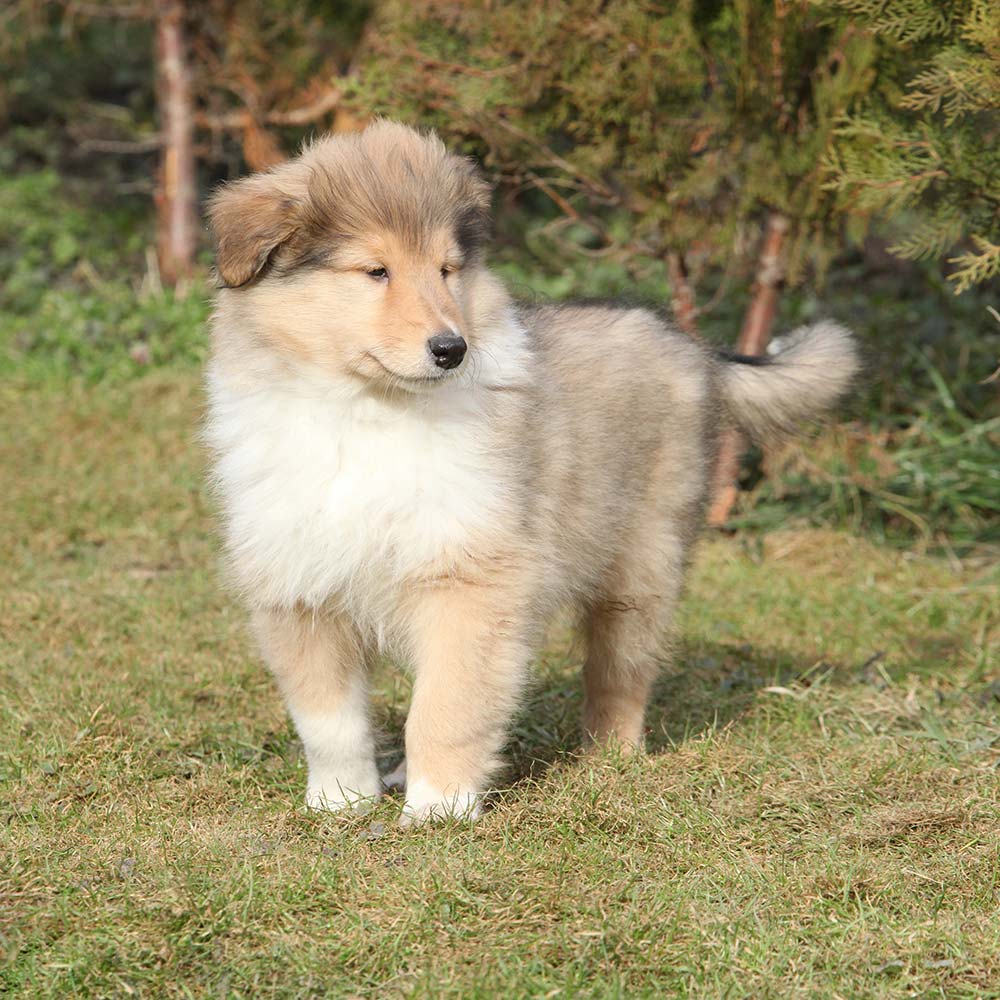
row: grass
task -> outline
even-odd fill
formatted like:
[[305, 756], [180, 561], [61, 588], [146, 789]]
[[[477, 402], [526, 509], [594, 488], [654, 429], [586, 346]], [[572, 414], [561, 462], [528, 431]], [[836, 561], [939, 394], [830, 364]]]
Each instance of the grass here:
[[[242, 612], [220, 588], [211, 504], [203, 486], [197, 366], [204, 353], [207, 288], [180, 297], [160, 289], [148, 256], [149, 221], [140, 199], [98, 204], [49, 171], [0, 180], [0, 461], [5, 472], [0, 536], [0, 992], [18, 996], [669, 996], [1000, 996], [1000, 813], [998, 807], [1000, 648], [996, 394], [978, 383], [994, 366], [980, 302], [946, 300], [934, 281], [886, 280], [845, 264], [822, 301], [802, 291], [784, 295], [781, 329], [830, 313], [858, 328], [872, 354], [875, 377], [853, 423], [748, 464], [738, 535], [705, 540], [683, 609], [676, 665], [665, 670], [650, 717], [647, 758], [578, 757], [579, 651], [565, 628], [555, 627], [508, 748], [509, 767], [482, 822], [401, 833], [393, 826], [401, 803], [388, 799], [367, 817], [316, 816], [299, 810], [306, 774], [296, 738], [248, 639]], [[504, 276], [533, 294], [615, 293], [622, 277], [612, 266], [568, 268], [526, 239], [528, 254], [499, 253]], [[384, 768], [399, 759], [408, 683], [405, 673], [383, 664], [375, 679]], [[708, 336], [730, 340], [744, 303], [734, 294], [705, 325]], [[662, 275], [650, 271], [640, 289], [663, 300]]]
[[[6, 381], [0, 389], [0, 437], [5, 493], [0, 512], [0, 830], [0, 991], [15, 996], [271, 997], [330, 996], [574, 997], [749, 996], [1000, 996], [1000, 826], [998, 822], [1000, 577], [989, 552], [942, 559], [881, 547], [847, 533], [802, 527], [705, 541], [684, 606], [677, 665], [665, 672], [650, 717], [650, 755], [639, 759], [576, 756], [579, 652], [558, 627], [538, 663], [533, 690], [515, 731], [494, 806], [479, 823], [400, 832], [393, 826], [400, 802], [387, 800], [368, 816], [347, 818], [302, 813], [305, 766], [277, 696], [251, 648], [241, 611], [219, 587], [211, 512], [195, 438], [202, 402], [195, 373], [156, 369], [116, 383]], [[375, 680], [385, 766], [398, 757], [407, 685], [406, 676], [385, 665]]]

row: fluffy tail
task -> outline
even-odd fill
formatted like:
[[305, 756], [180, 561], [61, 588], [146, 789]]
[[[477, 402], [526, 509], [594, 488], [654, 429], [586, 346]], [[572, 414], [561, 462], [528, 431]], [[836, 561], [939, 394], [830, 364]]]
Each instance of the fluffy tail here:
[[752, 437], [759, 440], [785, 436], [802, 429], [802, 425], [823, 415], [847, 392], [862, 366], [855, 339], [850, 332], [836, 323], [825, 321], [809, 327], [801, 327], [777, 342], [782, 345], [776, 353], [761, 357], [723, 355], [722, 382], [724, 399], [734, 421]]

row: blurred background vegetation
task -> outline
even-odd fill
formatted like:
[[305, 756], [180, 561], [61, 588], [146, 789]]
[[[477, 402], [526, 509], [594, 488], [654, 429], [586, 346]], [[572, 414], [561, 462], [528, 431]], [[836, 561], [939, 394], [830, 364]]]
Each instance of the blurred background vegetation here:
[[742, 460], [739, 498], [726, 523], [735, 528], [769, 527], [793, 517], [867, 531], [880, 539], [959, 552], [1000, 543], [1000, 395], [998, 391], [1000, 238], [1000, 6], [987, 0], [744, 0], [495, 2], [227, 0], [140, 2], [7, 0], [0, 19], [0, 368], [6, 381], [25, 387], [80, 381], [99, 388], [158, 370], [194, 374], [205, 354], [212, 254], [197, 209], [217, 182], [279, 162], [312, 133], [355, 129], [378, 113], [437, 129], [453, 145], [478, 158], [496, 183], [497, 244], [492, 262], [520, 295], [550, 298], [625, 295], [671, 312], [691, 335], [752, 351], [799, 323], [830, 315], [860, 332], [868, 360], [868, 377], [845, 421], [815, 440]]

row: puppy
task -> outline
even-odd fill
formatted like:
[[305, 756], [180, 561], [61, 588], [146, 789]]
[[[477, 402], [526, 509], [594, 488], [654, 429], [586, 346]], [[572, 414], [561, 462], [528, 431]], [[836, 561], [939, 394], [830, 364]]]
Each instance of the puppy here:
[[415, 688], [406, 727], [405, 824], [437, 816], [477, 814], [546, 622], [557, 609], [571, 607], [580, 617], [588, 644], [583, 671], [585, 740], [641, 746], [644, 711], [705, 507], [719, 429], [728, 419], [756, 436], [791, 430], [830, 407], [848, 386], [859, 364], [850, 334], [829, 322], [798, 332], [774, 359], [722, 358], [645, 310], [591, 305], [519, 306], [484, 265], [490, 192], [469, 161], [448, 153], [438, 138], [383, 120], [360, 134], [321, 138], [293, 161], [223, 187], [210, 203], [220, 285], [213, 319], [207, 431], [223, 513], [229, 568], [251, 611], [256, 634], [304, 745], [308, 768], [307, 805], [324, 810], [355, 806], [381, 793], [367, 702], [367, 670], [375, 654], [388, 651], [412, 666]]

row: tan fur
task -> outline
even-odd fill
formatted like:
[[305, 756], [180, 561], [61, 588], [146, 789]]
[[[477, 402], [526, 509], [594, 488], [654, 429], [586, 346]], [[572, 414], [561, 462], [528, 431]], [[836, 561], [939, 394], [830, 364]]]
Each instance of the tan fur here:
[[[642, 746], [645, 706], [663, 656], [693, 543], [702, 522], [717, 433], [727, 417], [768, 433], [811, 417], [841, 393], [858, 367], [850, 337], [834, 326], [798, 335], [788, 361], [753, 367], [721, 360], [647, 311], [607, 305], [517, 307], [481, 261], [486, 190], [465, 161], [448, 154], [436, 139], [381, 122], [358, 137], [322, 139], [291, 163], [224, 189], [212, 202], [222, 283], [214, 324], [210, 436], [216, 448], [233, 574], [252, 607], [263, 649], [310, 753], [310, 802], [340, 804], [371, 793], [370, 772], [354, 758], [340, 768], [332, 759], [345, 750], [315, 719], [337, 719], [367, 747], [363, 710], [349, 712], [375, 648], [391, 649], [413, 667], [416, 685], [406, 729], [407, 814], [417, 820], [451, 810], [472, 812], [498, 765], [505, 735], [545, 622], [560, 606], [577, 609], [586, 637], [584, 734], [587, 740]], [[428, 353], [427, 338], [447, 329], [466, 338], [470, 350], [461, 370], [442, 373]], [[356, 521], [336, 520], [360, 496]], [[323, 497], [349, 482], [332, 508]], [[328, 425], [319, 419], [333, 405], [340, 416]], [[387, 282], [369, 276], [375, 266], [388, 270]], [[245, 497], [273, 481], [252, 505]], [[296, 559], [314, 567], [303, 580]], [[326, 545], [333, 561], [313, 560]], [[360, 788], [343, 789], [345, 774]]]
[[345, 693], [345, 685], [353, 673], [364, 670], [367, 666], [363, 643], [349, 621], [334, 615], [319, 615], [304, 609], [263, 608], [255, 611], [253, 622], [258, 641], [287, 704], [296, 709], [317, 712], [333, 712], [341, 706]]
[[[427, 255], [410, 254], [393, 233], [357, 240], [338, 248], [339, 269], [306, 270], [290, 276], [280, 284], [263, 282], [243, 290], [239, 310], [269, 321], [261, 326], [269, 349], [282, 358], [305, 361], [333, 373], [355, 371], [360, 378], [384, 381], [388, 387], [400, 379], [423, 377], [414, 365], [426, 354], [425, 344], [429, 336], [444, 331], [467, 333], [456, 297], [456, 272], [463, 259], [450, 233], [440, 231], [429, 238]], [[384, 262], [393, 277], [384, 293], [364, 270], [375, 262]], [[453, 269], [447, 278], [441, 275], [441, 261]], [[338, 303], [335, 316], [328, 311], [330, 302]]]
[[446, 794], [468, 790], [478, 792], [499, 763], [499, 754], [506, 737], [506, 721], [516, 706], [525, 678], [525, 670], [531, 651], [520, 628], [532, 590], [528, 571], [512, 569], [502, 577], [481, 585], [461, 579], [420, 589], [405, 599], [415, 677], [413, 697], [406, 733], [406, 754], [409, 768]]

